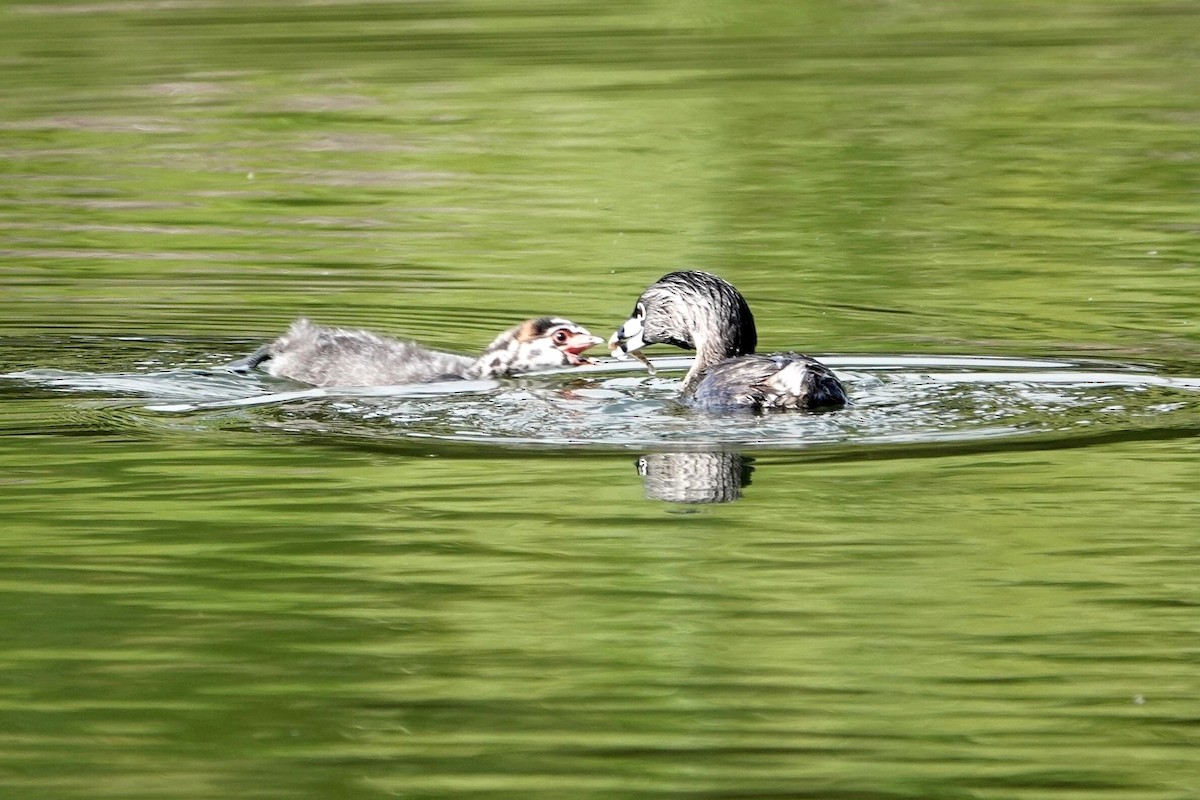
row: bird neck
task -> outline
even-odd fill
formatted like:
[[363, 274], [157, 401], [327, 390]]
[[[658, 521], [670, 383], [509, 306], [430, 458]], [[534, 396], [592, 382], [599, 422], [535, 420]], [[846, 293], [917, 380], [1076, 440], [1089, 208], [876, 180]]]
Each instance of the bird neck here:
[[514, 354], [507, 349], [494, 350], [490, 349], [482, 354], [471, 366], [468, 371], [470, 378], [485, 379], [503, 377], [509, 373], [513, 363]]
[[741, 355], [727, 328], [720, 328], [708, 333], [697, 333], [692, 337], [696, 354], [695, 360], [684, 379], [683, 391], [688, 391], [695, 386], [709, 367], [732, 356]]
[[517, 363], [521, 343], [517, 336], [518, 328], [514, 328], [499, 334], [468, 369], [468, 377], [479, 379], [488, 379], [506, 376], [519, 369]]
[[696, 355], [695, 362], [684, 378], [684, 391], [694, 388], [709, 367], [728, 358], [753, 353], [756, 345], [756, 331], [753, 317], [742, 300], [740, 307], [716, 304], [692, 324], [692, 342]]

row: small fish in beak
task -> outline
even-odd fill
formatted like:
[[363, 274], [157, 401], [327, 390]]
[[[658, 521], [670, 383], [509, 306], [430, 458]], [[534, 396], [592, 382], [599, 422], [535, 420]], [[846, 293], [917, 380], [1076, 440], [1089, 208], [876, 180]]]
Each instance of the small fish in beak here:
[[649, 375], [653, 376], [656, 375], [657, 369], [651, 362], [648, 357], [639, 350], [635, 350], [626, 354], [629, 356], [640, 362], [647, 368]]

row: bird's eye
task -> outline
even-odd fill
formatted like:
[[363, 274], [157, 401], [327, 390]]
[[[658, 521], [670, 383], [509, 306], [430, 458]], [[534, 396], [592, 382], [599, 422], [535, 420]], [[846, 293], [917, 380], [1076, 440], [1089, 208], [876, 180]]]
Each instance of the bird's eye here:
[[568, 332], [564, 329], [559, 329], [553, 334], [552, 341], [555, 345], [562, 345], [566, 344], [569, 338]]
[[636, 318], [640, 318], [645, 316], [645, 308], [642, 303], [638, 303], [635, 308], [633, 316]]

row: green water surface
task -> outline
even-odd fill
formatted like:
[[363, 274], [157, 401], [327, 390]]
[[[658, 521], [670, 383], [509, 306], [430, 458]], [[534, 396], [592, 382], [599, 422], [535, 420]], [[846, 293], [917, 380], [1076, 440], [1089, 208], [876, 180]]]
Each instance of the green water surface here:
[[[0, 795], [16, 798], [725, 798], [1186, 800], [1200, 796], [1200, 448], [1195, 393], [1175, 392], [1132, 420], [1127, 397], [1054, 437], [747, 449], [741, 498], [716, 505], [656, 500], [637, 470], [641, 450], [594, 440], [584, 449], [411, 437], [399, 421], [364, 429], [327, 401], [200, 414], [155, 412], [121, 392], [69, 391], [4, 379], [0, 397]], [[250, 351], [301, 313], [330, 324], [360, 325], [467, 353], [531, 314], [563, 314], [607, 337], [648, 282], [680, 266], [718, 271], [751, 298], [763, 347], [827, 354], [1097, 358], [1173, 376], [1200, 378], [1200, 5], [1176, 2], [741, 2], [654, 2], [33, 0], [0, 3], [0, 373], [38, 369], [100, 374], [212, 366]]]

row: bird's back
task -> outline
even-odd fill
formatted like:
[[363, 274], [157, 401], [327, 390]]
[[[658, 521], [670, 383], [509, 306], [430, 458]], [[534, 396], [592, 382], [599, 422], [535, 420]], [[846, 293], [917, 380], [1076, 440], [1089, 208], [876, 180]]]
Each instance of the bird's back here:
[[845, 390], [829, 368], [808, 356], [790, 352], [765, 355], [749, 355], [726, 359], [708, 368], [684, 397], [688, 402], [701, 408], [748, 408], [753, 410], [830, 408], [844, 406], [847, 402]]
[[270, 345], [270, 359], [266, 368], [270, 374], [320, 386], [368, 386], [426, 382], [464, 376], [474, 360], [465, 356], [431, 350], [411, 341], [379, 336], [364, 330], [322, 327], [302, 319], [293, 324], [289, 331]]

